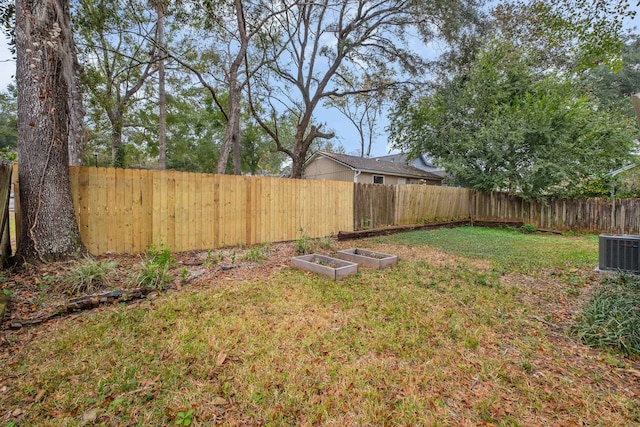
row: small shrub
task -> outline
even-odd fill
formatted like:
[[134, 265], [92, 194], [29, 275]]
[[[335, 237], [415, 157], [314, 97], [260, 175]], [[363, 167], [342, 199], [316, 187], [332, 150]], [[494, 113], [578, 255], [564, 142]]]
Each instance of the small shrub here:
[[604, 278], [601, 286], [586, 305], [578, 319], [575, 329], [578, 338], [584, 343], [590, 346], [604, 348], [612, 348], [627, 355], [640, 354], [640, 277], [626, 274], [620, 274]]
[[303, 234], [301, 228], [301, 234], [300, 238], [296, 242], [296, 250], [297, 254], [301, 255], [310, 254], [313, 250], [313, 241], [310, 237]]
[[531, 234], [537, 232], [537, 227], [533, 224], [529, 224], [524, 224], [520, 229], [521, 232], [527, 234]]
[[186, 283], [188, 279], [189, 275], [189, 272], [187, 268], [183, 266], [180, 272], [180, 280], [182, 283]]
[[247, 251], [243, 257], [243, 260], [247, 261], [261, 264], [263, 260], [267, 259], [270, 251], [269, 245], [267, 244], [261, 246], [255, 246], [251, 248]]
[[319, 240], [318, 245], [319, 247], [324, 250], [335, 250], [335, 246], [334, 242], [331, 238], [327, 237], [323, 237]]
[[204, 262], [203, 261], [203, 266], [206, 268], [211, 268], [216, 266], [222, 262], [223, 258], [223, 254], [220, 252], [215, 252], [215, 257], [210, 249], [209, 251], [208, 249], [206, 258]]
[[190, 426], [192, 423], [194, 414], [194, 410], [192, 409], [187, 410], [189, 411], [182, 411], [178, 412], [176, 419], [176, 425], [185, 426]]
[[168, 273], [175, 263], [175, 259], [168, 249], [158, 249], [152, 247], [147, 251], [146, 260], [139, 264], [135, 270], [134, 279], [139, 286], [148, 287], [153, 289], [164, 290], [174, 278]]
[[108, 286], [110, 278], [116, 273], [117, 263], [114, 261], [98, 261], [88, 256], [60, 277], [57, 281], [61, 286], [65, 286], [71, 294], [75, 294], [92, 293]]

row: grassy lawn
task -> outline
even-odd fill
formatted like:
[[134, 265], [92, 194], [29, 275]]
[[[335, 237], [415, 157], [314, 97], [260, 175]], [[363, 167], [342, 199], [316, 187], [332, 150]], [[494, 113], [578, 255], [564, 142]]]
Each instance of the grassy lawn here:
[[592, 270], [597, 263], [597, 238], [589, 236], [526, 235], [507, 230], [463, 228], [409, 233], [345, 243], [401, 256], [401, 260], [394, 268], [379, 271], [367, 269], [337, 282], [288, 268], [270, 276], [244, 281], [218, 280], [203, 287], [173, 291], [138, 304], [115, 306], [53, 322], [33, 330], [31, 342], [10, 357], [0, 372], [0, 426], [117, 425], [266, 425], [270, 426], [495, 425], [503, 426], [564, 425], [625, 426], [640, 423], [640, 377], [634, 360], [580, 346], [570, 335], [571, 316], [597, 278]]

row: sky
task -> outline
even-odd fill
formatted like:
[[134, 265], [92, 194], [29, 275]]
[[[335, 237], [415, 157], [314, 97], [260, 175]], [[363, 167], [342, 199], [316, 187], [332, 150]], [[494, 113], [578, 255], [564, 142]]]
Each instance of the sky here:
[[[357, 131], [347, 118], [335, 109], [324, 109], [319, 107], [315, 115], [318, 122], [324, 123], [324, 130], [333, 130], [336, 135], [333, 142], [344, 146], [347, 154], [360, 155], [360, 143]], [[2, 34], [0, 37], [0, 89], [4, 89], [6, 86], [14, 81], [15, 68], [15, 64], [8, 47], [7, 40]], [[388, 121], [386, 117], [382, 117], [378, 124], [371, 152], [371, 157], [382, 156], [390, 153], [397, 152], [388, 147], [388, 136], [384, 128], [388, 125]], [[640, 29], [640, 6], [636, 6], [637, 12], [636, 17], [632, 20], [627, 21], [625, 27], [630, 29], [633, 28]]]
[[[358, 133], [355, 128], [344, 115], [334, 109], [324, 109], [319, 107], [315, 116], [318, 122], [324, 123], [323, 130], [331, 130], [335, 132], [336, 136], [332, 141], [335, 145], [339, 144], [344, 146], [347, 154], [360, 155], [360, 142]], [[14, 82], [15, 68], [15, 62], [9, 50], [7, 40], [4, 35], [0, 35], [0, 89], [4, 89], [9, 84]], [[388, 136], [384, 129], [388, 124], [386, 117], [382, 117], [378, 123], [377, 130], [371, 152], [372, 157], [381, 156], [391, 153], [387, 144], [388, 140]]]

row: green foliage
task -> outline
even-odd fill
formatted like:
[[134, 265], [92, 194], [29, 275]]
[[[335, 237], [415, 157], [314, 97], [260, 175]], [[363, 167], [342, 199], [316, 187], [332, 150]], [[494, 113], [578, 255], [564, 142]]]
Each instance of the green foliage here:
[[520, 229], [521, 232], [525, 234], [529, 234], [534, 233], [537, 231], [535, 224], [524, 224]]
[[140, 286], [147, 287], [163, 291], [174, 278], [169, 274], [169, 270], [175, 265], [175, 258], [168, 249], [159, 249], [152, 246], [146, 253], [146, 260], [138, 265], [134, 275], [135, 282]]
[[621, 65], [620, 56], [622, 45], [621, 39], [623, 28], [623, 21], [634, 16], [633, 0], [623, 0], [615, 2], [603, 2], [587, 0], [523, 0], [525, 1], [500, 2], [493, 11], [493, 28], [499, 28], [501, 34], [506, 38], [524, 46], [539, 58], [542, 69], [552, 66], [553, 68], [579, 72], [601, 64], [613, 70], [619, 70]]
[[397, 106], [392, 118], [391, 131], [395, 146], [415, 154], [428, 153], [451, 174], [456, 183], [483, 191], [506, 191], [520, 194], [526, 198], [536, 198], [549, 195], [562, 196], [588, 179], [600, 176], [621, 165], [628, 156], [636, 130], [633, 121], [616, 112], [600, 110], [598, 102], [579, 89], [572, 80], [552, 73], [538, 73], [535, 67], [535, 58], [528, 57], [526, 52], [503, 40], [496, 40], [477, 56], [469, 71], [440, 86], [435, 92], [414, 102], [409, 99]]
[[187, 411], [182, 411], [178, 412], [176, 419], [176, 425], [184, 426], [188, 426], [192, 424], [192, 422], [194, 414], [194, 411], [195, 410], [191, 409]]
[[217, 108], [213, 99], [209, 93], [197, 87], [181, 87], [177, 86], [167, 101], [167, 155], [168, 167], [179, 170], [209, 173], [215, 173], [219, 155], [219, 145], [213, 141], [219, 141], [224, 137], [225, 119]]
[[117, 262], [108, 260], [100, 261], [93, 259], [87, 255], [83, 260], [69, 270], [56, 280], [72, 294], [79, 294], [92, 293], [104, 288], [109, 285], [109, 280], [116, 272], [117, 266]]
[[299, 229], [300, 237], [296, 240], [295, 245], [297, 254], [300, 255], [310, 254], [313, 250], [313, 239], [312, 239], [304, 233], [303, 229]]
[[203, 262], [203, 266], [207, 268], [215, 267], [216, 266], [223, 260], [223, 255], [221, 252], [217, 252], [214, 257], [211, 250], [208, 250], [207, 253], [205, 261]]
[[[613, 185], [614, 195], [620, 198], [636, 198], [640, 197], [640, 166], [637, 166], [620, 174], [615, 176], [609, 185]], [[639, 164], [640, 160], [637, 156], [634, 159], [635, 164]], [[611, 191], [611, 186], [607, 188]]]
[[333, 240], [329, 237], [322, 237], [318, 242], [319, 249], [320, 248], [324, 250], [331, 250], [331, 251], [335, 250], [335, 245]]
[[636, 118], [636, 114], [629, 97], [640, 90], [640, 36], [636, 35], [628, 35], [622, 48], [621, 56], [622, 64], [622, 69], [618, 72], [614, 72], [603, 65], [589, 70], [584, 76], [585, 83], [589, 86], [604, 108], [618, 111], [632, 118]]
[[17, 92], [14, 85], [10, 85], [0, 93], [0, 158], [4, 158], [15, 161], [15, 157], [11, 158], [17, 144]]
[[243, 257], [243, 260], [247, 261], [261, 264], [263, 260], [267, 259], [270, 251], [269, 245], [267, 244], [261, 246], [255, 246], [251, 248], [247, 251]]
[[595, 347], [612, 348], [625, 354], [640, 354], [640, 277], [627, 274], [619, 274], [612, 276], [606, 276], [602, 281], [601, 286], [592, 297], [583, 310], [575, 327], [575, 331], [579, 339], [586, 344]]
[[[156, 139], [157, 120], [150, 129], [147, 111], [154, 110], [153, 93], [145, 84], [158, 68], [150, 66], [157, 58], [153, 39], [155, 20], [155, 14], [141, 2], [115, 3], [104, 0], [86, 0], [78, 3], [73, 12], [74, 35], [79, 48], [78, 58], [83, 70], [81, 77], [84, 88], [88, 132], [92, 137], [92, 143], [89, 149], [98, 149], [102, 153], [109, 153], [109, 166], [122, 167], [141, 163], [140, 153], [147, 150], [147, 143], [139, 138], [141, 134], [149, 134], [152, 128]], [[114, 147], [116, 151], [111, 159], [111, 151]]]

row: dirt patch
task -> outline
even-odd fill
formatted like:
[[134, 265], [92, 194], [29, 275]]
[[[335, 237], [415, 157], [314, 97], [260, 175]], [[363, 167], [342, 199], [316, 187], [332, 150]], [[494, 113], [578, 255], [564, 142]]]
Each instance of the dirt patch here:
[[[400, 259], [413, 260], [422, 260], [435, 267], [442, 268], [448, 268], [453, 265], [464, 264], [482, 271], [491, 269], [491, 263], [487, 261], [466, 258], [462, 258], [427, 246], [414, 247], [388, 244], [376, 244], [368, 241], [364, 247], [368, 249], [392, 255], [397, 255]], [[349, 247], [355, 247], [352, 241]]]

